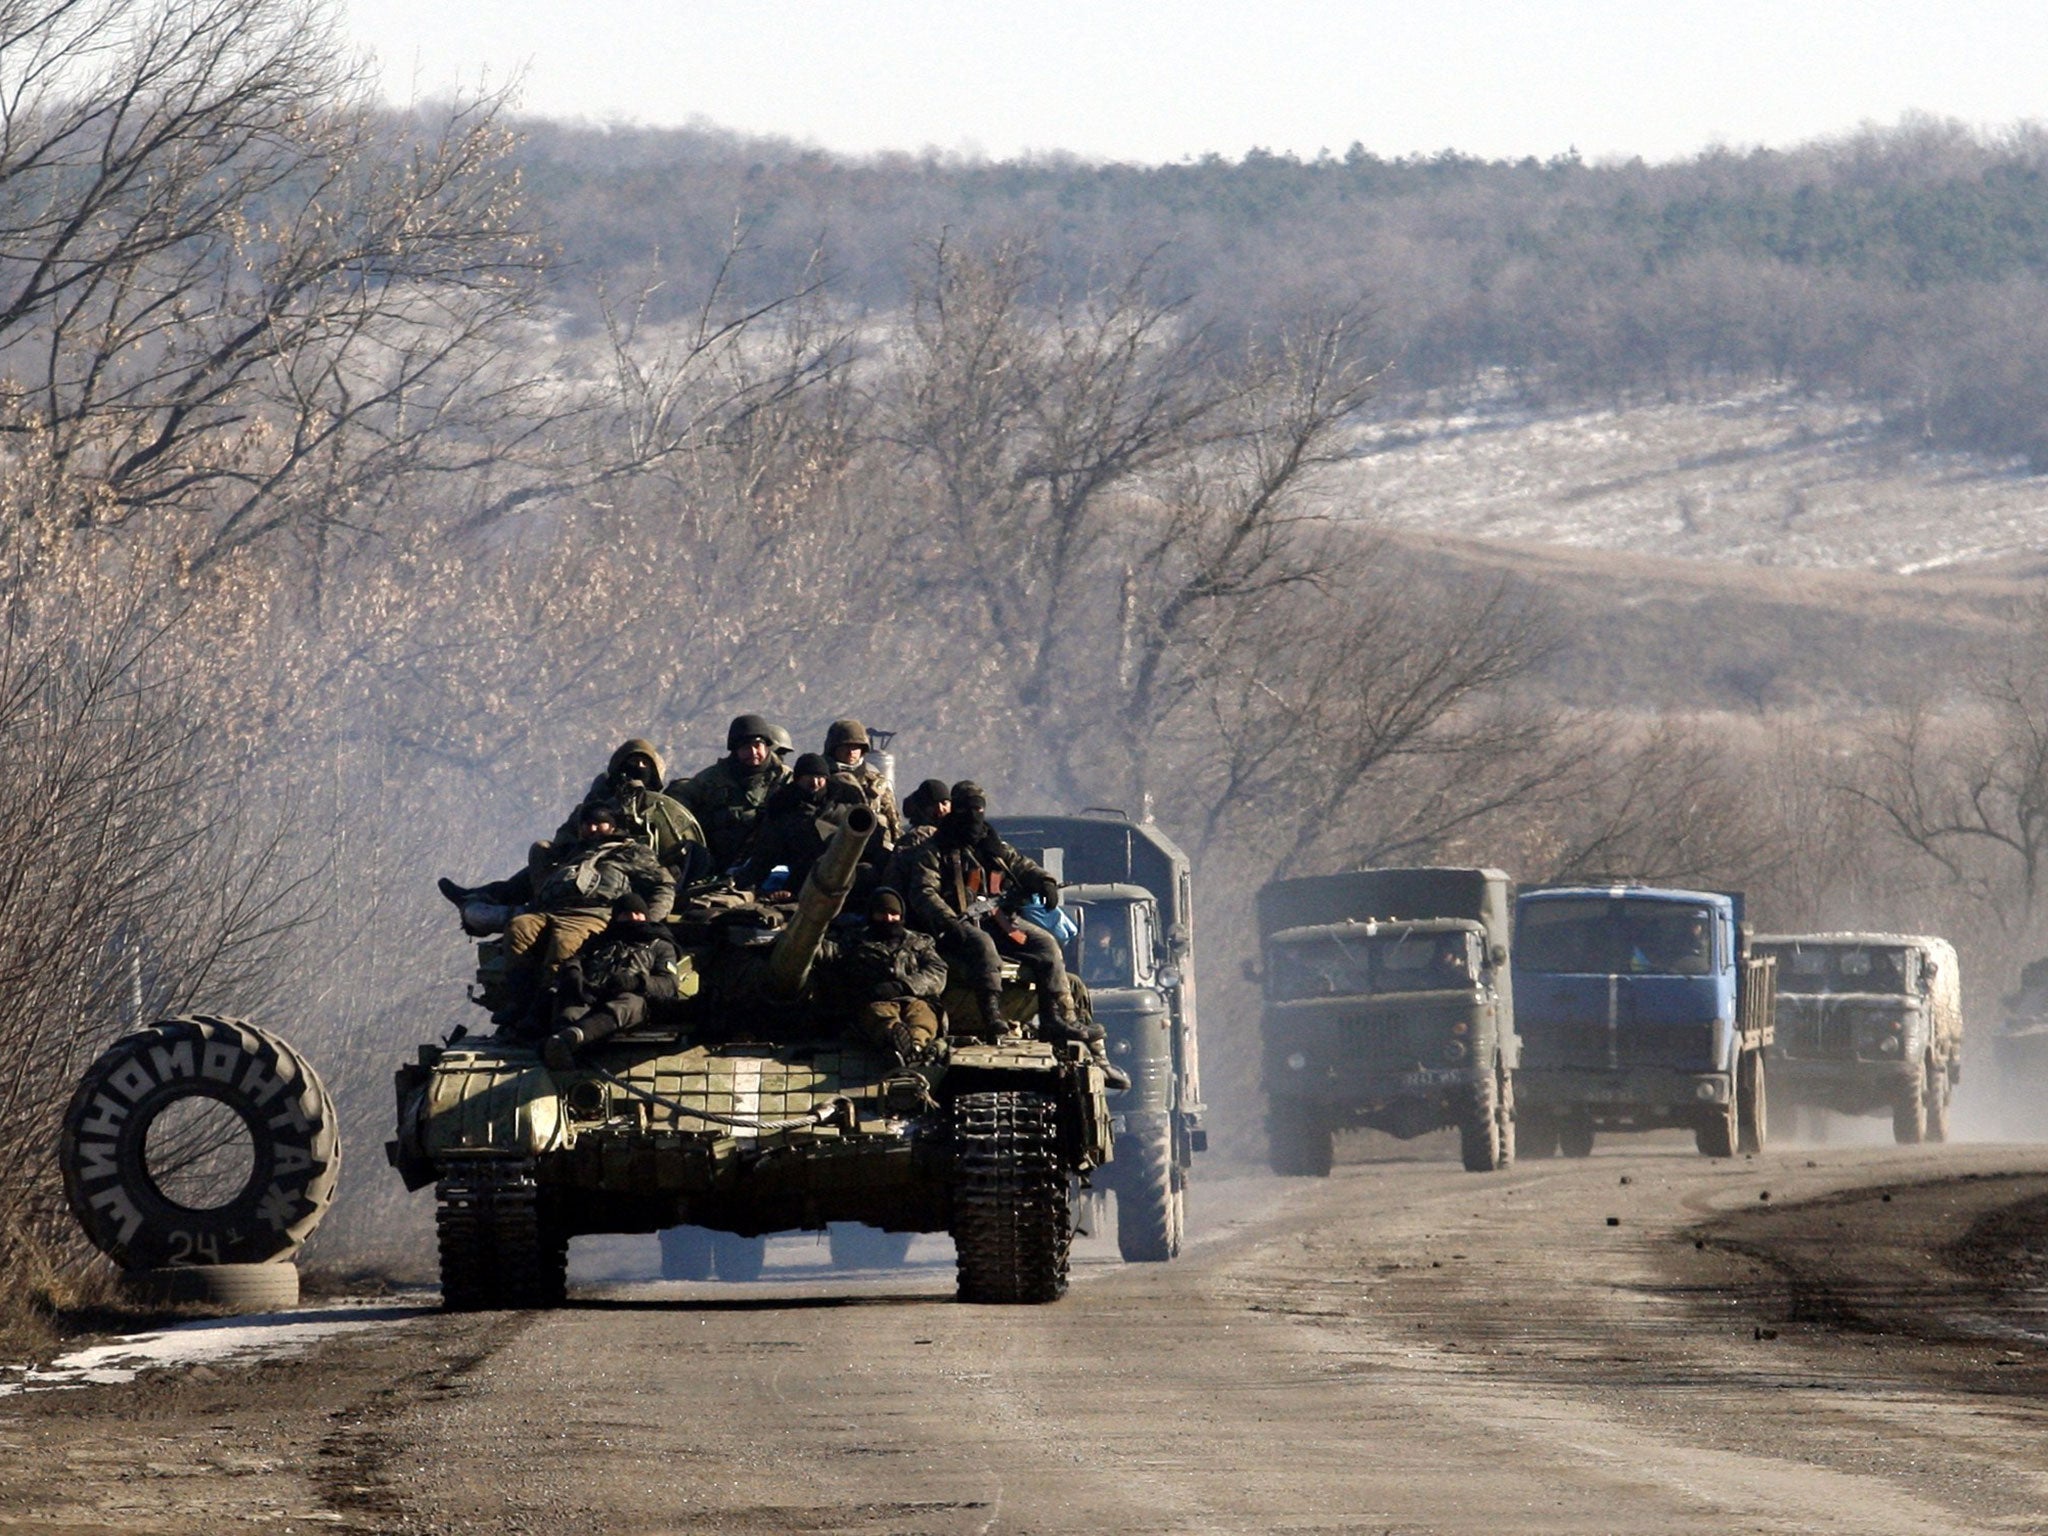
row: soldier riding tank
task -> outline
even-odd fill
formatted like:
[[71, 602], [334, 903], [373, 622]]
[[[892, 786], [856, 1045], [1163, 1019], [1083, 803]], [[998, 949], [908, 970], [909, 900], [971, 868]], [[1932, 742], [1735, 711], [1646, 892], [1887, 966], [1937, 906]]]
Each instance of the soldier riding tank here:
[[[1012, 979], [1002, 1021], [943, 1041], [933, 1062], [909, 1071], [822, 1019], [808, 996], [812, 961], [847, 896], [875, 818], [859, 808], [828, 844], [792, 909], [726, 888], [683, 902], [671, 922], [681, 953], [681, 998], [643, 1026], [586, 1049], [572, 1070], [550, 1071], [533, 1047], [496, 1039], [427, 1046], [397, 1074], [398, 1136], [387, 1150], [410, 1190], [435, 1185], [443, 1299], [450, 1308], [553, 1306], [563, 1301], [568, 1241], [577, 1234], [655, 1232], [685, 1224], [745, 1236], [852, 1221], [895, 1232], [950, 1232], [957, 1248], [961, 1300], [1051, 1302], [1067, 1285], [1073, 1186], [1111, 1155], [1110, 1119], [1102, 1074], [1079, 1045], [1043, 1043], [1022, 1033], [1036, 1001]], [[970, 998], [947, 996], [955, 1031], [978, 1016]]]

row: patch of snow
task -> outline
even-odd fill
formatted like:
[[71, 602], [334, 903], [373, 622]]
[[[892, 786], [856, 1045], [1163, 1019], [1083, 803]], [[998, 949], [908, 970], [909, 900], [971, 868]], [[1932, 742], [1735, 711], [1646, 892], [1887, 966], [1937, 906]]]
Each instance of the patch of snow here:
[[0, 1365], [0, 1371], [18, 1378], [0, 1382], [0, 1396], [130, 1382], [143, 1370], [184, 1368], [225, 1363], [241, 1364], [295, 1354], [324, 1339], [343, 1334], [403, 1325], [435, 1310], [432, 1303], [353, 1302], [344, 1300], [320, 1308], [187, 1322], [156, 1333], [137, 1334], [57, 1358], [46, 1368]]

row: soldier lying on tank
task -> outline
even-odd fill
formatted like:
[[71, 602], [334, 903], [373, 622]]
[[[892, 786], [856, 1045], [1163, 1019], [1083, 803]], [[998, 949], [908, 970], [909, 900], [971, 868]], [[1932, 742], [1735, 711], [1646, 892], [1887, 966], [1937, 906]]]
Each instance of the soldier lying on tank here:
[[911, 921], [936, 939], [941, 954], [971, 985], [989, 1032], [1001, 1029], [1001, 959], [1015, 958], [1038, 989], [1040, 1038], [1084, 1042], [1112, 1088], [1128, 1088], [1128, 1078], [1107, 1060], [1102, 1026], [1079, 1020], [1058, 942], [1042, 928], [1016, 920], [1001, 904], [1038, 895], [1049, 907], [1059, 904], [1059, 881], [1002, 839], [985, 820], [986, 798], [978, 783], [960, 780], [949, 791], [951, 807], [930, 841], [910, 853], [903, 870], [910, 882], [905, 893]]
[[745, 857], [769, 796], [790, 778], [790, 772], [777, 755], [775, 736], [786, 735], [760, 715], [746, 714], [733, 719], [727, 732], [727, 754], [689, 779], [671, 781], [666, 792], [694, 815], [706, 836], [714, 872], [729, 871]]
[[[710, 873], [710, 857], [704, 831], [693, 814], [681, 802], [663, 791], [665, 767], [659, 751], [646, 739], [632, 737], [614, 751], [604, 771], [593, 779], [580, 804], [604, 800], [618, 806], [626, 827], [653, 851], [659, 861], [675, 873], [679, 884], [688, 884]], [[553, 845], [562, 846], [576, 836], [575, 813], [554, 834]]]
[[903, 837], [904, 823], [892, 788], [881, 770], [866, 760], [872, 747], [864, 725], [858, 719], [846, 718], [831, 722], [823, 751], [833, 777], [857, 788], [880, 823], [874, 841], [884, 851], [893, 849]]
[[506, 926], [506, 980], [511, 998], [491, 1019], [502, 1028], [530, 1027], [545, 998], [545, 985], [559, 965], [610, 924], [615, 903], [630, 891], [646, 902], [650, 922], [661, 922], [672, 909], [676, 888], [673, 875], [621, 825], [622, 815], [614, 804], [595, 802], [584, 807], [578, 818], [579, 834], [556, 865], [534, 881], [531, 909], [514, 916]]
[[828, 940], [820, 955], [817, 972], [818, 996], [838, 1015], [849, 1019], [855, 1032], [868, 1043], [895, 1056], [905, 1065], [924, 1061], [943, 1029], [937, 1001], [947, 985], [947, 967], [931, 937], [905, 926], [903, 898], [894, 889], [878, 888], [866, 902], [866, 928], [845, 940]]
[[[824, 757], [808, 753], [799, 756], [790, 782], [775, 790], [768, 800], [748, 853], [733, 875], [738, 885], [757, 889], [778, 865], [788, 868], [786, 890], [792, 895], [799, 890], [830, 838], [843, 825], [851, 808], [867, 803], [857, 787], [831, 775]], [[863, 870], [856, 880], [857, 886], [877, 880], [883, 854], [871, 841], [863, 855]]]
[[615, 903], [609, 925], [561, 963], [553, 980], [554, 1028], [542, 1043], [542, 1058], [551, 1069], [566, 1070], [574, 1065], [579, 1048], [602, 1041], [621, 1030], [637, 1027], [647, 1021], [650, 1002], [674, 999], [678, 994], [677, 951], [663, 925], [649, 920], [649, 904], [630, 890]]

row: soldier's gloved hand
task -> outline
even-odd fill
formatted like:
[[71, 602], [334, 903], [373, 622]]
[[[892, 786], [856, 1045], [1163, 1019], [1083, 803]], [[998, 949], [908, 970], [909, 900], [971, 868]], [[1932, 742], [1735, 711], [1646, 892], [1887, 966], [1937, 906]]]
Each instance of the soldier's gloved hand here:
[[579, 1027], [567, 1026], [554, 1032], [542, 1043], [541, 1054], [544, 1062], [551, 1071], [568, 1071], [575, 1067], [575, 1051], [585, 1040], [584, 1032]]
[[965, 943], [971, 943], [981, 931], [978, 921], [972, 918], [962, 917], [955, 920], [950, 927], [951, 936], [956, 940]]
[[1037, 891], [1042, 902], [1049, 908], [1056, 908], [1060, 905], [1061, 897], [1059, 881], [1048, 873], [1038, 882]]

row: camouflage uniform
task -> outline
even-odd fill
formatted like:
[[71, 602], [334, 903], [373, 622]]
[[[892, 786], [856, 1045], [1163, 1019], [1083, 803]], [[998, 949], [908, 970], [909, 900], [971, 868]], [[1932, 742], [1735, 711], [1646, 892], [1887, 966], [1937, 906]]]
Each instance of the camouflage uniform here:
[[[790, 770], [773, 751], [772, 726], [757, 716], [740, 716], [728, 731], [728, 754], [687, 780], [671, 781], [666, 792], [694, 815], [705, 833], [715, 872], [727, 871], [745, 857], [770, 794], [791, 779]], [[746, 767], [733, 755], [745, 740], [757, 738], [770, 744], [766, 762], [759, 768]]]
[[828, 731], [823, 754], [829, 764], [832, 777], [856, 788], [879, 822], [878, 841], [884, 850], [895, 848], [904, 833], [904, 820], [894, 793], [884, 773], [864, 757], [859, 763], [840, 762], [835, 754], [841, 746], [857, 746], [866, 752], [870, 745], [864, 726], [858, 720], [849, 718], [833, 722]]
[[642, 905], [629, 897], [609, 925], [559, 966], [554, 983], [556, 1033], [547, 1050], [551, 1065], [568, 1065], [577, 1047], [603, 1040], [622, 1029], [634, 1028], [647, 1021], [649, 1002], [674, 999], [678, 995], [677, 950], [663, 926], [626, 913]]
[[[709, 856], [693, 856], [692, 847], [708, 847], [704, 830], [686, 805], [659, 789], [666, 771], [661, 755], [646, 739], [634, 738], [623, 742], [613, 753], [604, 772], [594, 778], [581, 803], [603, 800], [618, 804], [631, 830], [654, 852], [658, 860], [688, 880], [696, 874], [691, 865]], [[565, 846], [577, 836], [576, 812], [554, 833], [553, 846]], [[634, 774], [633, 759], [644, 758], [652, 771], [652, 784]]]
[[861, 937], [842, 943], [828, 943], [819, 958], [818, 985], [820, 993], [870, 1043], [882, 1050], [891, 1050], [907, 1061], [917, 1059], [944, 1030], [935, 1002], [945, 990], [948, 969], [931, 937], [898, 924], [894, 933], [883, 933], [871, 925]]
[[604, 838], [571, 844], [560, 861], [544, 875], [533, 879], [532, 910], [519, 913], [506, 926], [506, 979], [512, 995], [507, 1007], [493, 1018], [502, 1024], [517, 1024], [531, 1015], [546, 981], [562, 963], [609, 926], [616, 903], [629, 892], [645, 902], [650, 922], [661, 922], [672, 909], [676, 888], [673, 875], [658, 862], [651, 850], [622, 831]]
[[[851, 787], [835, 780], [815, 796], [806, 794], [795, 781], [782, 786], [770, 797], [754, 835], [749, 853], [733, 876], [741, 886], [758, 887], [778, 864], [788, 869], [788, 889], [798, 891], [832, 836], [845, 824], [849, 810], [863, 802]], [[878, 875], [884, 852], [871, 841], [864, 853], [855, 891]]]

